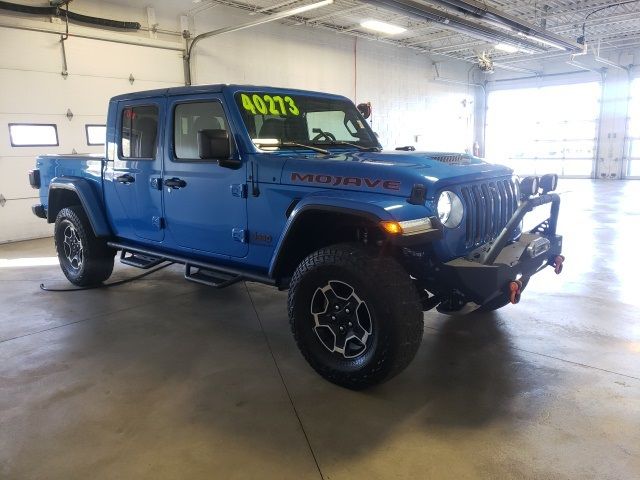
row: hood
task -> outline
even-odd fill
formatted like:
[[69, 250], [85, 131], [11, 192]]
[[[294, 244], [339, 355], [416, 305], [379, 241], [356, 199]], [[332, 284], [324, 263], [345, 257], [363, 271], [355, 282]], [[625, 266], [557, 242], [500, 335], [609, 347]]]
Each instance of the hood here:
[[489, 163], [477, 157], [466, 154], [442, 152], [360, 152], [334, 153], [327, 155], [299, 155], [287, 158], [282, 174], [281, 183], [288, 184], [314, 186], [324, 188], [344, 189], [383, 193], [408, 197], [414, 184], [423, 184], [427, 190], [427, 197], [432, 199], [437, 191], [449, 185], [468, 183], [481, 180], [511, 176], [513, 171], [505, 166]]

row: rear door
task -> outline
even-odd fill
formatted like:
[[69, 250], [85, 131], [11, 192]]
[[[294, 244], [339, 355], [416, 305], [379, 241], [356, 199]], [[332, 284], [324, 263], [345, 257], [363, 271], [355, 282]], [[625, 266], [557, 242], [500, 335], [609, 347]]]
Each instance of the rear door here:
[[164, 99], [152, 101], [147, 99], [130, 102], [122, 102], [118, 108], [117, 131], [118, 144], [113, 166], [113, 185], [122, 208], [125, 212], [135, 236], [148, 240], [162, 241], [164, 237], [162, 218], [162, 192], [161, 188], [162, 166], [161, 136], [162, 130], [159, 126], [163, 121], [163, 109]]
[[[232, 156], [238, 157], [238, 150], [233, 144], [233, 137], [221, 95], [200, 95], [169, 97], [167, 101], [168, 120], [165, 125], [166, 149], [164, 172], [164, 210], [168, 234], [177, 246], [208, 253], [234, 257], [245, 257], [248, 251], [247, 234], [246, 180], [247, 176], [245, 162], [236, 168], [221, 167], [216, 161], [199, 159], [197, 138], [198, 131], [214, 129], [227, 130], [232, 143]], [[166, 186], [168, 180], [172, 186]]]

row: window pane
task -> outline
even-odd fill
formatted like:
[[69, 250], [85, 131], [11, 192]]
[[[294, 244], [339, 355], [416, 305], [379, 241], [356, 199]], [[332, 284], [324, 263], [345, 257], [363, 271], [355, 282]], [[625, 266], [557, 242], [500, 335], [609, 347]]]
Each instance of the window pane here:
[[290, 96], [285, 94], [278, 95], [259, 92], [237, 92], [235, 97], [250, 137], [254, 140], [270, 140], [276, 142], [281, 141], [283, 145], [275, 146], [269, 150], [288, 148], [300, 148], [293, 143], [306, 144], [313, 143], [322, 148], [344, 148], [344, 145], [332, 145], [333, 139], [357, 144], [358, 146], [374, 148], [379, 145], [373, 134], [351, 102], [339, 99], [301, 95]]
[[630, 99], [628, 115], [629, 119], [628, 135], [631, 137], [640, 138], [640, 78], [637, 78], [632, 81], [630, 88]]
[[[227, 126], [226, 120], [222, 106], [219, 102], [202, 102], [198, 103], [187, 103], [177, 105], [175, 109], [174, 122], [174, 135], [175, 155], [177, 159], [194, 160], [200, 160], [198, 148], [198, 132], [204, 130], [227, 130]], [[208, 159], [204, 161], [212, 161]]]
[[[486, 133], [486, 156], [489, 161], [508, 165], [520, 174], [539, 174], [555, 172], [567, 175], [577, 175], [590, 176], [594, 159], [600, 103], [600, 84], [596, 82], [591, 83], [493, 91], [489, 93], [488, 102]], [[576, 159], [571, 162], [563, 162], [564, 159]]]
[[630, 138], [630, 148], [629, 152], [630, 154], [630, 158], [640, 159], [640, 139], [638, 139]]
[[87, 144], [90, 145], [104, 145], [106, 140], [106, 125], [85, 125], [86, 130]]
[[121, 154], [123, 158], [155, 158], [157, 141], [158, 108], [154, 105], [144, 105], [146, 106], [127, 107], [123, 110], [122, 117], [121, 144]]
[[640, 177], [640, 160], [636, 159], [633, 159], [629, 161], [628, 172], [628, 176], [636, 177]]
[[309, 132], [309, 138], [314, 139], [317, 135], [321, 141], [331, 140], [331, 138], [326, 138], [321, 132], [329, 132], [339, 141], [346, 141], [351, 142], [358, 141], [357, 131], [351, 124], [351, 132], [345, 124], [345, 112], [341, 110], [337, 111], [325, 111], [311, 112], [307, 113], [307, 125]]
[[591, 159], [585, 160], [570, 160], [568, 159], [563, 162], [562, 169], [562, 175], [569, 176], [584, 176], [586, 172], [590, 172], [593, 167], [593, 163]]
[[11, 146], [58, 146], [58, 139], [56, 125], [52, 124], [9, 124], [11, 142]]

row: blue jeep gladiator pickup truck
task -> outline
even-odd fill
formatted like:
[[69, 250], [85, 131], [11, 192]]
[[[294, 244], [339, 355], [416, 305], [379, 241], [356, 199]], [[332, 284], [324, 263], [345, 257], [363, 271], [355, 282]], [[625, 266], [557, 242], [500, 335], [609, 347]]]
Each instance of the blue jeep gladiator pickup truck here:
[[[423, 311], [436, 307], [447, 314], [494, 310], [518, 301], [531, 276], [547, 266], [562, 269], [561, 238], [556, 232], [559, 204], [556, 174], [517, 180], [509, 169], [466, 154], [399, 151], [384, 152], [371, 128], [352, 102], [344, 97], [314, 92], [253, 86], [215, 85], [173, 88], [120, 95], [109, 102], [105, 155], [43, 155], [29, 174], [31, 186], [40, 190], [41, 203], [33, 207], [34, 214], [55, 224], [55, 243], [62, 271], [72, 284], [83, 286], [99, 284], [111, 275], [117, 251], [121, 262], [145, 269], [169, 260], [185, 265], [185, 279], [220, 288], [248, 279], [288, 290], [288, 310], [294, 338], [309, 364], [324, 378], [348, 388], [361, 389], [393, 377], [411, 362], [423, 337]], [[548, 215], [533, 230], [522, 230], [522, 220], [532, 210], [547, 203]]]

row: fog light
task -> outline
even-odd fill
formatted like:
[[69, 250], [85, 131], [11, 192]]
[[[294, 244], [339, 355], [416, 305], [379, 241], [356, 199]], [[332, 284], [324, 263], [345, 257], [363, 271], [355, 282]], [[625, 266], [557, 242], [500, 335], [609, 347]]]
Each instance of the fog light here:
[[547, 238], [539, 237], [528, 244], [527, 248], [527, 252], [530, 258], [535, 258], [549, 251], [550, 247], [550, 242]]
[[536, 175], [523, 178], [520, 182], [520, 190], [522, 198], [526, 199], [533, 195], [537, 194], [539, 187], [539, 179]]
[[552, 191], [556, 190], [558, 182], [558, 175], [554, 174], [544, 174], [540, 179], [540, 188], [542, 189], [542, 193], [545, 194]]

